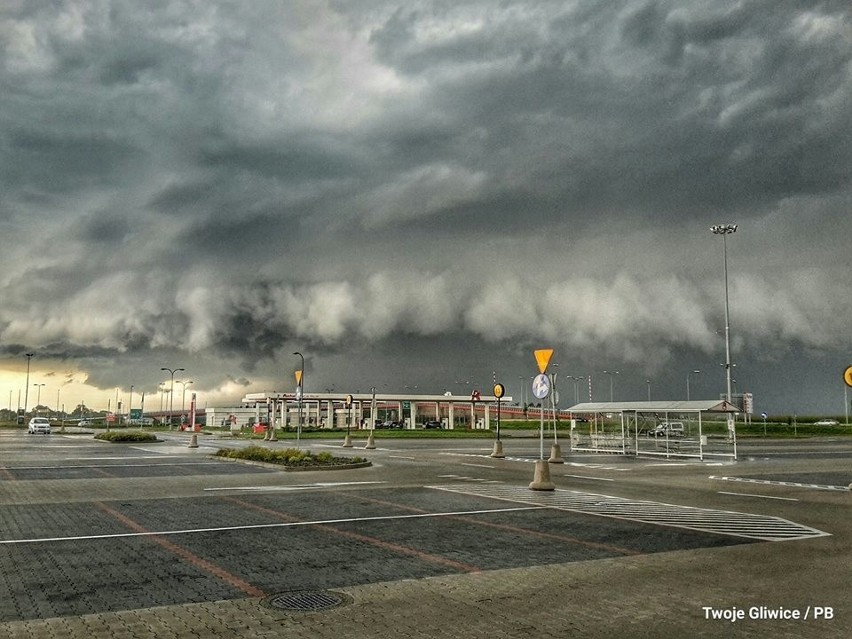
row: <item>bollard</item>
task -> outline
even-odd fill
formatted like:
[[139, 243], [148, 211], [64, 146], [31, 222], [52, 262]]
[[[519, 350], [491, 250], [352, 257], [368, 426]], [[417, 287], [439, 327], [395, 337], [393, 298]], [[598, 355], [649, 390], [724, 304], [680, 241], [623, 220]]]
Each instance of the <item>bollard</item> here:
[[548, 462], [544, 460], [537, 460], [535, 463], [535, 469], [534, 480], [529, 484], [529, 488], [532, 490], [548, 491], [555, 490], [555, 486], [550, 477], [550, 470]]
[[197, 439], [197, 435], [193, 433], [190, 439], [189, 448], [197, 448], [199, 447]]
[[505, 456], [503, 452], [502, 441], [494, 441], [494, 447], [493, 451], [489, 457], [496, 458], [504, 458]]
[[368, 437], [367, 442], [365, 446], [365, 449], [375, 449], [376, 447], [373, 432], [371, 431], [369, 436]]
[[343, 447], [353, 447], [353, 442], [352, 444], [351, 436], [347, 433], [344, 440]]
[[553, 443], [551, 449], [551, 455], [547, 462], [552, 463], [561, 464], [565, 462], [562, 457], [561, 446], [557, 443]]

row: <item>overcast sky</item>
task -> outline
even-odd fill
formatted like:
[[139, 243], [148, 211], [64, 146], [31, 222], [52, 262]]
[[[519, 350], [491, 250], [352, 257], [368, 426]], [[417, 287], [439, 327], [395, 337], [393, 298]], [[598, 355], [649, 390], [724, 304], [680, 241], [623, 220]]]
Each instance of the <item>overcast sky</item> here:
[[4, 0], [0, 6], [0, 380], [14, 409], [25, 384], [26, 352], [32, 352], [29, 403], [100, 406], [142, 391], [154, 396], [167, 368], [183, 367], [202, 405], [224, 405], [256, 390], [293, 390], [298, 350], [306, 356], [306, 393], [331, 389], [469, 393], [472, 387], [490, 389], [494, 374], [517, 400], [536, 367], [532, 350], [552, 346], [563, 406], [574, 402], [574, 385], [565, 376], [592, 376], [593, 400], [635, 400], [685, 398], [688, 372], [692, 399], [717, 398], [725, 387], [723, 240], [708, 229], [713, 223], [737, 223], [738, 231], [727, 237], [732, 357], [737, 390], [754, 392], [756, 412], [843, 415], [843, 369], [852, 363], [852, 11], [848, 1], [583, 1], [183, 0]]

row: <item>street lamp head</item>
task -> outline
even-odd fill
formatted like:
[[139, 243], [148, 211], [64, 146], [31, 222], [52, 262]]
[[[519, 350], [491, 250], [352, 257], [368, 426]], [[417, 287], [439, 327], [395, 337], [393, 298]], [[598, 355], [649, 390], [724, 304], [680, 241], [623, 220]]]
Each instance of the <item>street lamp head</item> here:
[[730, 234], [736, 232], [737, 228], [737, 224], [722, 224], [718, 225], [714, 225], [710, 227], [711, 231], [715, 234], [723, 235]]

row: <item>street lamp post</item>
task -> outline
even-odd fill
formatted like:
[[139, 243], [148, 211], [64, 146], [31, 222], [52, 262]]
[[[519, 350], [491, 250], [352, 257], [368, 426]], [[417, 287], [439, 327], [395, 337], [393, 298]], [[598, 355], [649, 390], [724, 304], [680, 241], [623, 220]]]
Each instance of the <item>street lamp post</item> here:
[[[182, 419], [185, 412], [185, 396], [186, 386], [195, 383], [191, 380], [187, 381], [188, 380], [179, 380], [178, 383], [182, 385], [182, 394], [181, 409], [181, 413]], [[194, 427], [194, 424], [189, 426]]]
[[[727, 235], [736, 232], [737, 228], [737, 224], [722, 224], [710, 226], [712, 233], [723, 237], [723, 258], [725, 293], [725, 338], [726, 358], [725, 362], [726, 380], [726, 402], [730, 404], [732, 398], [731, 391], [732, 384], [731, 375], [730, 338], [729, 305], [728, 271], [727, 262], [727, 245], [726, 241]], [[728, 422], [728, 426], [729, 434], [733, 437], [733, 424], [729, 413]], [[734, 437], [734, 446], [736, 445]]]
[[34, 408], [37, 412], [38, 407], [40, 404], [40, 396], [41, 388], [47, 384], [43, 383], [35, 383], [34, 386], [37, 387], [37, 402]]
[[31, 359], [34, 355], [34, 353], [25, 353], [25, 357], [27, 358], [27, 367], [25, 387], [24, 412], [26, 414], [28, 407], [28, 392], [30, 373], [30, 365]]
[[702, 372], [699, 370], [694, 370], [689, 372], [688, 373], [686, 379], [687, 401], [691, 400], [690, 399], [690, 376], [695, 374], [699, 374]]
[[651, 381], [650, 379], [646, 379], [647, 391], [647, 395], [649, 403], [651, 400]]
[[174, 388], [174, 376], [176, 372], [182, 371], [186, 370], [184, 368], [180, 368], [172, 369], [164, 367], [160, 370], [169, 372], [171, 377], [171, 382], [169, 394], [169, 429], [171, 430], [172, 423]]
[[620, 374], [620, 371], [609, 371], [603, 370], [603, 374], [610, 376], [610, 402], [614, 402], [613, 382], [614, 376]]
[[305, 357], [299, 352], [293, 352], [293, 355], [299, 356], [301, 361], [301, 367], [299, 373], [297, 388], [298, 412], [299, 418], [297, 432], [297, 449], [299, 446], [300, 433], [303, 421], [302, 410], [302, 406], [304, 390]]
[[374, 435], [376, 420], [377, 406], [376, 395], [377, 389], [374, 385], [370, 390], [371, 391], [370, 428], [368, 438], [364, 448], [372, 450], [376, 448]]
[[570, 378], [574, 382], [575, 398], [575, 404], [579, 404], [579, 382], [584, 380], [586, 378], [582, 376], [571, 376]]

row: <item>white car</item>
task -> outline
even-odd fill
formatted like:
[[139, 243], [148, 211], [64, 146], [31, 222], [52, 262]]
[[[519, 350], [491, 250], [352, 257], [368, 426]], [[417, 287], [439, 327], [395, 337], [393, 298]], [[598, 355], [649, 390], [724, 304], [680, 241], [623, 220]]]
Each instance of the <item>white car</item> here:
[[683, 437], [685, 433], [683, 422], [663, 422], [647, 432], [648, 437]]
[[51, 434], [51, 428], [49, 420], [44, 417], [34, 417], [29, 421], [27, 430], [28, 434], [37, 434], [35, 433], [47, 434]]
[[830, 419], [825, 419], [814, 422], [814, 425], [821, 426], [835, 426], [839, 424], [840, 423], [836, 420]]

